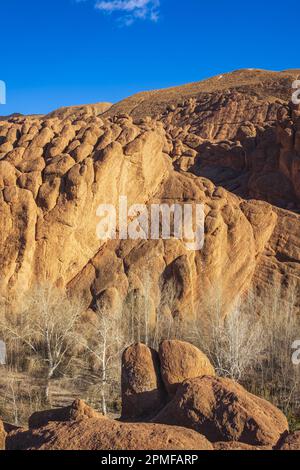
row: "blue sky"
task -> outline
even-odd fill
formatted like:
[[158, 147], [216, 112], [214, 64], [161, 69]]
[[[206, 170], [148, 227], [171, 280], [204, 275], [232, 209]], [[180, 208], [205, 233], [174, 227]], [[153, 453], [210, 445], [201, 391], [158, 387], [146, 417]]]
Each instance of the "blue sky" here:
[[300, 68], [299, 46], [300, 42], [299, 16], [300, 12], [300, 0], [286, 0], [282, 2], [267, 0], [238, 1], [233, 0], [120, 0], [0, 0], [0, 79], [7, 83], [7, 105], [0, 105], [0, 115], [14, 112], [31, 113], [44, 113], [61, 106], [102, 101], [115, 102], [138, 91], [166, 87], [200, 80], [219, 73], [247, 67], [272, 69]]

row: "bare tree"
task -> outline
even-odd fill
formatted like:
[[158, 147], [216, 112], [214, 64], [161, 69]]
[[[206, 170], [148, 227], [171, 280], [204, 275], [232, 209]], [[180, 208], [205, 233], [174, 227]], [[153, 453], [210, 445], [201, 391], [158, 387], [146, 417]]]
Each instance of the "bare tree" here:
[[292, 347], [294, 341], [300, 338], [299, 297], [299, 292], [296, 285], [291, 287], [284, 293], [281, 286], [275, 286], [273, 290], [264, 299], [260, 307], [262, 320], [264, 325], [265, 335], [265, 352], [263, 366], [260, 379], [262, 390], [266, 389], [272, 400], [277, 404], [288, 414], [290, 410], [298, 406], [298, 401], [300, 397], [300, 373], [299, 368], [293, 364], [292, 357], [293, 352]]
[[253, 291], [240, 298], [227, 313], [226, 319], [222, 317], [222, 299], [221, 290], [214, 291], [216, 295], [207, 293], [206, 299], [195, 318], [187, 322], [185, 329], [185, 337], [207, 354], [219, 375], [230, 377], [240, 382], [255, 394], [265, 397], [281, 408], [288, 415], [294, 415], [300, 399], [300, 370], [292, 361], [292, 345], [300, 336], [299, 299], [299, 286], [295, 285], [284, 290], [280, 284], [274, 286], [262, 296]]
[[147, 332], [148, 326], [146, 313], [144, 309], [146, 301], [143, 292], [139, 289], [132, 289], [128, 294], [125, 303], [123, 311], [124, 317], [124, 330], [126, 331], [131, 343], [140, 342], [145, 342], [147, 336]]
[[155, 316], [153, 313], [155, 309], [151, 295], [151, 283], [149, 275], [145, 274], [140, 287], [130, 290], [125, 301], [123, 308], [123, 322], [124, 332], [131, 343], [142, 342], [148, 346], [151, 342], [151, 338], [153, 326], [155, 322]]
[[184, 321], [178, 314], [177, 307], [178, 309], [178, 288], [174, 279], [172, 277], [166, 281], [162, 278], [160, 285], [160, 300], [159, 305], [156, 311], [156, 319], [152, 334], [152, 348], [158, 349], [159, 345], [163, 340], [174, 339], [181, 339], [183, 335], [184, 325]]
[[98, 300], [96, 312], [88, 318], [89, 332], [85, 341], [84, 346], [95, 362], [95, 359], [98, 365], [96, 375], [97, 379], [100, 379], [101, 393], [101, 402], [102, 412], [106, 415], [108, 410], [107, 403], [108, 401], [107, 396], [110, 391], [110, 387], [116, 385], [119, 381], [121, 366], [121, 355], [126, 343], [124, 333], [122, 327], [122, 316], [120, 310], [113, 311], [106, 305]]
[[77, 345], [77, 327], [82, 309], [80, 302], [68, 298], [65, 292], [51, 286], [44, 285], [36, 287], [33, 291], [27, 294], [27, 300], [22, 312], [15, 314], [6, 312], [0, 316], [0, 329], [5, 337], [17, 340], [26, 346], [29, 353], [36, 356], [43, 365], [45, 381], [45, 401], [49, 401], [49, 397], [50, 381], [58, 370], [63, 364], [67, 357]]
[[13, 379], [9, 381], [8, 388], [9, 393], [10, 391], [10, 396], [12, 411], [12, 413], [14, 421], [14, 425], [18, 426], [19, 424], [19, 414], [18, 399], [16, 389], [16, 381]]
[[209, 311], [197, 315], [187, 329], [190, 340], [208, 355], [214, 366], [218, 375], [229, 377], [238, 381], [242, 381], [253, 367], [262, 360], [262, 353], [264, 349], [264, 341], [263, 326], [259, 317], [246, 309], [244, 308], [247, 301], [243, 298], [243, 303], [239, 300], [235, 302], [227, 316], [222, 318], [219, 298], [217, 296], [213, 302]]

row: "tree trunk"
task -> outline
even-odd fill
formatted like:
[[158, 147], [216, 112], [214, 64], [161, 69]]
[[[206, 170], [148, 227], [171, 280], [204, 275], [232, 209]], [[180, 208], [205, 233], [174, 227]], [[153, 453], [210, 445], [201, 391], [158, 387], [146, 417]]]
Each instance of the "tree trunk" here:
[[102, 394], [101, 392], [102, 398], [102, 411], [104, 415], [107, 415], [107, 407], [106, 402], [105, 391], [104, 387], [105, 385], [103, 381], [102, 386]]
[[105, 416], [107, 414], [106, 395], [105, 391], [106, 381], [106, 338], [105, 338], [103, 346], [102, 361], [102, 389], [101, 393], [102, 401], [102, 411]]
[[44, 394], [43, 399], [45, 404], [51, 405], [50, 390], [50, 382], [53, 376], [53, 371], [51, 370], [49, 370], [47, 375], [45, 384], [44, 389]]

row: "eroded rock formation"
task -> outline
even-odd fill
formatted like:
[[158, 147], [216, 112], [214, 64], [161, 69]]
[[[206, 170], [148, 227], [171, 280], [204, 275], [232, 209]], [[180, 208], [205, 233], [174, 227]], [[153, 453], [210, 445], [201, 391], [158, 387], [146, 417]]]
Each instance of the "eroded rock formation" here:
[[146, 423], [139, 424], [118, 422], [110, 419], [88, 416], [80, 420], [66, 420], [69, 411], [60, 410], [65, 419], [47, 423], [35, 429], [13, 431], [8, 436], [6, 446], [7, 450], [123, 450], [183, 450], [187, 449], [194, 450], [213, 450], [212, 444], [203, 436], [196, 432], [185, 428]]
[[159, 358], [157, 352], [143, 344], [139, 343], [131, 346], [124, 351], [122, 361], [122, 418], [126, 420], [145, 419], [154, 416], [164, 405], [166, 401], [166, 394], [161, 380], [159, 366]]
[[[290, 107], [291, 83], [299, 76], [299, 71], [276, 73], [248, 70], [231, 73], [192, 85], [134, 96], [109, 108], [108, 104], [64, 109], [45, 116], [30, 117], [14, 116], [0, 122], [0, 222], [1, 296], [15, 303], [16, 299], [37, 283], [52, 283], [65, 288], [84, 299], [86, 309], [93, 308], [96, 300], [113, 292], [119, 302], [124, 302], [132, 293], [147, 296], [154, 321], [164, 293], [172, 286], [175, 293], [168, 313], [174, 316], [190, 314], [199, 309], [208, 292], [221, 287], [224, 315], [234, 299], [252, 285], [262, 294], [278, 282], [287, 289], [294, 284], [299, 290], [300, 270], [300, 233], [298, 164], [299, 156], [299, 111]], [[128, 196], [128, 204], [175, 203], [203, 203], [206, 216], [204, 249], [190, 252], [183, 240], [99, 240], [96, 235], [98, 205], [105, 203], [118, 205], [119, 195]]]
[[288, 429], [288, 421], [280, 410], [268, 402], [249, 393], [241, 386], [229, 379], [204, 376], [183, 382], [175, 397], [155, 418], [155, 422], [179, 425], [193, 429], [206, 436], [211, 442], [226, 441], [240, 442], [254, 446], [274, 446], [280, 438]]
[[76, 421], [80, 421], [84, 419], [97, 418], [104, 418], [104, 416], [93, 409], [86, 404], [81, 400], [76, 399], [71, 406], [63, 408], [55, 409], [48, 410], [34, 413], [29, 419], [28, 426], [33, 429], [42, 427], [46, 425], [50, 422], [59, 422]]
[[193, 345], [182, 341], [172, 340], [166, 340], [161, 343], [159, 348], [160, 368], [161, 373], [164, 384], [168, 393], [171, 397], [175, 395], [179, 386], [184, 380], [206, 375], [212, 376], [216, 375], [214, 369], [206, 355]]

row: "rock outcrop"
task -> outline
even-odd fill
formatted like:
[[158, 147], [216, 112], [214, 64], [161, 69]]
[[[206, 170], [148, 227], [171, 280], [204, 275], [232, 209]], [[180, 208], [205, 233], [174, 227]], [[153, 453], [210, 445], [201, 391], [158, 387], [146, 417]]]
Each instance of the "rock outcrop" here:
[[186, 342], [175, 340], [165, 340], [160, 344], [159, 351], [161, 374], [163, 381], [169, 396], [173, 397], [176, 393], [178, 388], [186, 379], [190, 379], [206, 375], [212, 376], [216, 375], [214, 369], [206, 355], [197, 348], [191, 344]]
[[136, 344], [124, 350], [122, 361], [122, 419], [127, 420], [140, 420], [152, 417], [163, 407], [166, 401], [166, 394], [161, 381], [160, 374], [158, 353], [152, 349], [142, 344]]
[[89, 105], [63, 107], [56, 110], [48, 114], [46, 118], [50, 119], [54, 118], [65, 119], [82, 119], [80, 118], [86, 119], [87, 116], [98, 116], [106, 112], [111, 108], [112, 104], [104, 102], [105, 103], [100, 103]]
[[63, 408], [47, 410], [35, 413], [30, 417], [28, 422], [29, 428], [40, 428], [46, 425], [50, 422], [80, 421], [84, 419], [99, 418], [97, 419], [104, 418], [104, 416], [94, 410], [81, 400], [76, 400], [71, 404], [73, 405]]
[[235, 382], [229, 379], [206, 376], [185, 381], [179, 388], [175, 397], [154, 419], [155, 422], [183, 426], [193, 429], [206, 436], [210, 442], [227, 441], [239, 442], [254, 446], [274, 446], [282, 435], [288, 430], [287, 420], [280, 410], [268, 402], [251, 394]]
[[211, 443], [204, 437], [194, 431], [184, 428], [154, 424], [128, 424], [97, 417], [86, 417], [86, 419], [65, 421], [66, 422], [50, 422], [48, 425], [33, 429], [15, 431], [9, 434], [7, 441], [7, 450], [13, 450], [125, 450], [213, 450]]
[[279, 168], [282, 173], [290, 182], [297, 199], [300, 200], [300, 131], [300, 106], [291, 106], [291, 109], [285, 113], [278, 113], [277, 135], [277, 139], [280, 146], [279, 164]]
[[[208, 440], [221, 450], [226, 448], [234, 450], [250, 448], [273, 448], [287, 432], [288, 428], [287, 420], [281, 411], [270, 403], [246, 391], [241, 385], [230, 379], [216, 377], [215, 372], [207, 357], [198, 349], [186, 342], [171, 340], [161, 342], [159, 349], [159, 358], [156, 352], [139, 343], [130, 347], [124, 352], [122, 377], [123, 395], [122, 393], [123, 419], [140, 420], [147, 418], [167, 401], [167, 403], [150, 422], [190, 428], [206, 436]], [[164, 396], [160, 377], [162, 377], [168, 396]], [[147, 400], [143, 398], [149, 396], [148, 407]]]

